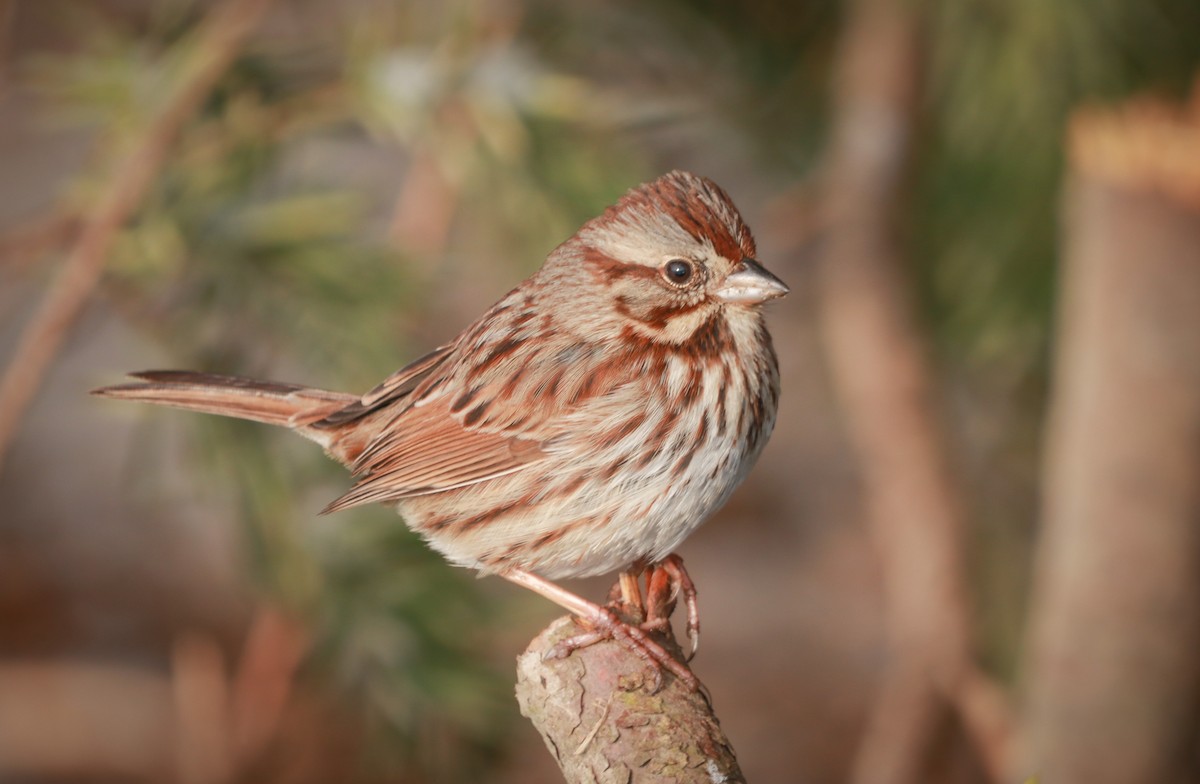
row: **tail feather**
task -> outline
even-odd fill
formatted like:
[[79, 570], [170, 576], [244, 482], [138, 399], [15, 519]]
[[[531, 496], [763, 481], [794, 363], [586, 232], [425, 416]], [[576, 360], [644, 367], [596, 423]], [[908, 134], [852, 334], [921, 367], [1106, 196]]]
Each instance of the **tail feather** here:
[[183, 409], [238, 418], [291, 428], [319, 442], [328, 439], [328, 435], [314, 432], [306, 426], [359, 400], [359, 396], [316, 389], [291, 384], [259, 381], [246, 378], [185, 371], [168, 370], [137, 372], [129, 375], [139, 381], [92, 390], [92, 394], [105, 397], [134, 400]]

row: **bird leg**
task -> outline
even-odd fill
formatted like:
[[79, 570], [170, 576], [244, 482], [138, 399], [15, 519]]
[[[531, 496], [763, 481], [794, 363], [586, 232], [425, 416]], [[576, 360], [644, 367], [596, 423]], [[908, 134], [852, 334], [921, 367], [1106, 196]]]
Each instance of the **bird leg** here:
[[661, 629], [667, 625], [678, 597], [682, 596], [687, 609], [687, 634], [692, 650], [686, 660], [690, 662], [698, 650], [700, 626], [696, 588], [687, 571], [680, 556], [673, 553], [650, 567], [649, 572], [644, 629]]
[[674, 658], [639, 626], [625, 622], [611, 610], [591, 602], [533, 573], [513, 568], [499, 574], [507, 580], [533, 591], [566, 609], [582, 619], [593, 630], [560, 642], [545, 655], [552, 658], [563, 658], [575, 650], [606, 639], [612, 639], [631, 651], [649, 665], [655, 677], [652, 691], [658, 692], [662, 685], [662, 669], [668, 670], [691, 689], [699, 690], [699, 682], [687, 667]]
[[629, 570], [620, 572], [618, 582], [620, 590], [620, 601], [624, 609], [633, 616], [636, 622], [640, 624], [647, 618], [646, 609], [643, 603], [639, 583], [639, 577], [645, 569], [639, 565], [635, 565]]

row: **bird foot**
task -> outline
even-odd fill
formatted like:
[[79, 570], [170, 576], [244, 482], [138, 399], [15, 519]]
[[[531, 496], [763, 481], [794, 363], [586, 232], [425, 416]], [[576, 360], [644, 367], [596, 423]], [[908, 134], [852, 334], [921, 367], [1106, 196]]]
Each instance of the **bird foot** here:
[[653, 675], [652, 691], [657, 692], [663, 686], [662, 671], [667, 670], [691, 689], [700, 691], [700, 684], [693, 673], [650, 636], [639, 624], [625, 621], [614, 610], [591, 602], [533, 573], [518, 569], [511, 569], [501, 574], [505, 579], [532, 590], [574, 613], [590, 630], [562, 641], [551, 648], [545, 655], [547, 659], [564, 658], [574, 651], [610, 638], [632, 652], [649, 665]]
[[[619, 580], [610, 591], [607, 607], [625, 617], [645, 632], [661, 632], [670, 628], [670, 618], [674, 611], [678, 598], [682, 597], [687, 610], [686, 632], [690, 643], [690, 652], [686, 659], [689, 663], [698, 651], [700, 630], [699, 614], [696, 588], [679, 556], [673, 554], [648, 567], [637, 566], [621, 574]], [[647, 576], [647, 591], [643, 602], [638, 580], [643, 573]]]
[[642, 628], [649, 630], [659, 630], [668, 625], [678, 598], [682, 597], [687, 610], [687, 622], [686, 631], [690, 644], [690, 652], [686, 659], [689, 663], [698, 651], [700, 636], [700, 623], [696, 588], [685, 567], [681, 557], [673, 553], [650, 567], [646, 603], [646, 619]]
[[650, 693], [657, 693], [663, 686], [663, 670], [669, 671], [692, 690], [699, 690], [699, 683], [694, 674], [648, 634], [645, 623], [639, 624], [628, 623], [607, 607], [593, 605], [595, 612], [581, 618], [592, 630], [560, 641], [547, 651], [545, 659], [565, 658], [575, 651], [608, 639], [612, 639], [636, 655], [647, 664], [652, 675]]

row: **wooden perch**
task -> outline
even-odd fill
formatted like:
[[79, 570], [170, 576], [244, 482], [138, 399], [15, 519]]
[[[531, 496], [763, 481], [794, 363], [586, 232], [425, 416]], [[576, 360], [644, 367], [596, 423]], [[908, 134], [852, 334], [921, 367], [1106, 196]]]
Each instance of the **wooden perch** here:
[[[536, 637], [518, 660], [516, 693], [522, 714], [531, 720], [560, 767], [568, 784], [628, 784], [632, 782], [686, 784], [735, 784], [746, 781], [705, 695], [691, 690], [667, 673], [658, 693], [650, 693], [652, 679], [644, 660], [611, 640], [583, 648], [562, 659], [545, 659], [544, 654], [560, 641], [585, 631], [571, 615], [558, 619]], [[654, 637], [675, 655], [682, 656], [672, 635]]]

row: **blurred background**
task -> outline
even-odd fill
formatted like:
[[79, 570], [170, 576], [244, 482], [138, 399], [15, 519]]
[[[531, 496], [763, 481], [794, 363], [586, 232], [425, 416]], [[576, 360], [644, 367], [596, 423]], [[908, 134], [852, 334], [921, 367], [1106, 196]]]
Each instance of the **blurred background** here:
[[[712, 177], [731, 194], [758, 238], [761, 260], [793, 288], [768, 314], [784, 374], [779, 427], [757, 469], [725, 509], [682, 548], [704, 608], [704, 643], [695, 664], [750, 782], [1200, 781], [1200, 532], [1200, 90], [1200, 6], [1193, 0], [784, 0], [617, 2], [377, 0], [0, 0], [0, 594], [0, 782], [559, 782], [559, 772], [512, 698], [514, 656], [559, 612], [545, 601], [442, 563], [386, 509], [316, 515], [349, 481], [317, 448], [265, 427], [88, 398], [87, 390], [147, 367], [192, 367], [360, 392], [455, 333], [540, 264], [549, 251], [630, 187], [676, 167]], [[598, 600], [609, 580], [572, 586]]]

